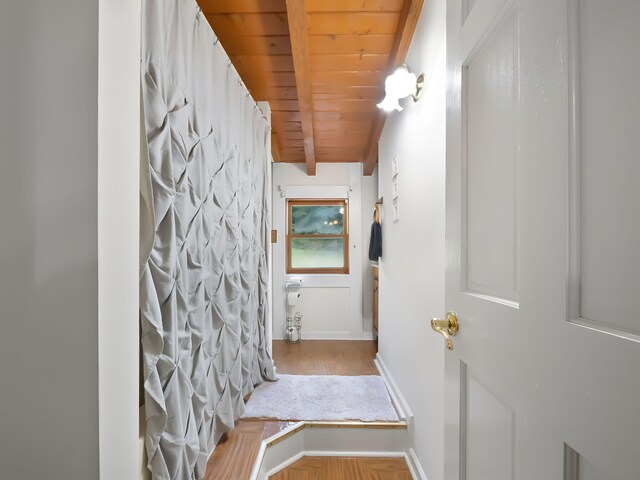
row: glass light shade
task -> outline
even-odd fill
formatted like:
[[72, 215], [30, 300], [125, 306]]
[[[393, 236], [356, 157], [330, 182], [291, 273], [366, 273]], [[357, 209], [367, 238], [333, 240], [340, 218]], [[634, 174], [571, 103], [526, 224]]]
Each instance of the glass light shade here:
[[416, 93], [417, 87], [417, 79], [416, 75], [409, 71], [405, 65], [399, 65], [394, 71], [385, 81], [385, 91], [387, 96], [391, 96], [400, 99]]
[[387, 93], [381, 103], [377, 104], [377, 107], [386, 111], [390, 112], [394, 110], [401, 111], [403, 110], [403, 107], [400, 105], [397, 97], [392, 97]]

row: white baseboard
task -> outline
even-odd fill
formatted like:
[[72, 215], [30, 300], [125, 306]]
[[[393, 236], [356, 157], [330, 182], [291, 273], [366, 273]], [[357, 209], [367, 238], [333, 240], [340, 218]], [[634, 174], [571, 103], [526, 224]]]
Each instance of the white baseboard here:
[[266, 472], [268, 477], [276, 474], [304, 457], [364, 457], [387, 458], [404, 458], [414, 480], [428, 480], [417, 458], [413, 449], [410, 449], [408, 453], [400, 452], [360, 452], [330, 451], [302, 451]]
[[255, 459], [249, 479], [252, 480], [257, 480], [259, 477], [259, 473], [266, 454], [267, 447], [267, 442], [263, 440], [260, 445], [260, 447]]
[[[366, 451], [362, 452], [356, 451], [302, 451], [279, 465], [270, 470], [267, 474], [269, 477], [283, 470], [292, 464], [304, 457], [364, 457], [387, 458], [403, 458], [407, 459], [407, 454], [403, 452], [374, 452]], [[421, 480], [418, 476], [413, 478]], [[409, 464], [408, 459], [406, 464]]]
[[[352, 335], [344, 333], [330, 332], [313, 332], [311, 333], [303, 334], [302, 341], [307, 340], [350, 340], [352, 341], [367, 340], [371, 341], [374, 340], [372, 332], [366, 332], [361, 335]], [[272, 340], [287, 340], [282, 336], [274, 336]]]
[[424, 471], [417, 457], [413, 448], [409, 448], [408, 453], [405, 457], [408, 466], [412, 476], [416, 480], [428, 480]]
[[302, 456], [323, 457], [362, 457], [385, 458], [401, 458], [407, 455], [403, 452], [398, 452], [392, 451], [388, 452], [354, 451], [304, 451]]
[[299, 422], [271, 437], [262, 441], [260, 448], [252, 469], [250, 480], [264, 480], [287, 467], [304, 456], [384, 457], [406, 458], [410, 446], [407, 427], [404, 423], [397, 426], [392, 426], [382, 422], [378, 425], [365, 426], [357, 422], [334, 425], [310, 422]]
[[283, 470], [292, 464], [299, 460], [307, 454], [303, 451], [302, 451], [278, 465], [273, 468], [267, 472], [267, 478]]
[[407, 420], [412, 419], [413, 414], [409, 406], [383, 360], [383, 359], [379, 352], [376, 356], [375, 363], [389, 391], [392, 400], [401, 418]]

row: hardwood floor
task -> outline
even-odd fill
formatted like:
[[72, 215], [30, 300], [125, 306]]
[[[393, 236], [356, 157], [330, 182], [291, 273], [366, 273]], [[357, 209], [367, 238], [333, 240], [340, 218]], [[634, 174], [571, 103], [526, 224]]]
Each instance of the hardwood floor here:
[[274, 435], [290, 425], [291, 423], [266, 420], [240, 420], [234, 430], [223, 437], [214, 451], [208, 462], [205, 480], [239, 480], [249, 478], [250, 473], [253, 466], [253, 461], [257, 454], [262, 440]]
[[377, 480], [411, 480], [411, 475], [406, 462], [403, 458], [327, 457], [304, 457], [270, 478], [272, 480], [322, 480], [329, 479], [336, 480], [340, 479]]
[[241, 420], [234, 430], [225, 435], [218, 444], [208, 462], [205, 480], [248, 479], [253, 465], [253, 460], [257, 455], [263, 436], [264, 429], [267, 422], [260, 420]]
[[[278, 373], [285, 374], [330, 375], [379, 375], [373, 361], [377, 350], [375, 341], [320, 341], [304, 340], [298, 344], [290, 344], [284, 341], [273, 341], [273, 356]], [[207, 465], [206, 480], [242, 480], [248, 478], [262, 439], [271, 436], [287, 426], [287, 422], [256, 420], [240, 420], [235, 429], [224, 437], [218, 444]], [[375, 477], [295, 477], [291, 476], [285, 478], [330, 478], [334, 479], [347, 478], [385, 478], [393, 479], [406, 477], [381, 477], [377, 472]]]
[[273, 355], [278, 373], [308, 375], [379, 375], [374, 361], [377, 350], [376, 343], [372, 341], [303, 340], [300, 344], [291, 344], [284, 341], [273, 341]]

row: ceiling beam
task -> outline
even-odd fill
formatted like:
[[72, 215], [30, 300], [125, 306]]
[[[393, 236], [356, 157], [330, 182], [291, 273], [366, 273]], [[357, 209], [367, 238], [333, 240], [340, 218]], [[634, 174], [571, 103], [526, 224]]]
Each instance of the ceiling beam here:
[[312, 95], [309, 58], [307, 15], [305, 9], [305, 0], [286, 0], [287, 14], [297, 92], [304, 146], [305, 161], [308, 175], [316, 175], [316, 165], [314, 140]]
[[[423, 5], [423, 0], [404, 0], [403, 7], [398, 21], [398, 25], [390, 53], [387, 74], [391, 73], [395, 67], [403, 62], [408, 51]], [[368, 149], [364, 162], [363, 171], [364, 175], [371, 175], [375, 167], [378, 160], [378, 142], [382, 132], [387, 116], [386, 112], [378, 110], [369, 138]]]

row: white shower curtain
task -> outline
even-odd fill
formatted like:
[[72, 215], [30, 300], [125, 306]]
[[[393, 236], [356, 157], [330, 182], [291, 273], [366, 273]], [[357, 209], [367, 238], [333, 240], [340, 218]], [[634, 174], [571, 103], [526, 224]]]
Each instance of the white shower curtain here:
[[143, 0], [143, 29], [141, 75], [148, 157], [143, 163], [141, 245], [150, 245], [143, 254], [140, 293], [148, 463], [154, 479], [175, 480], [203, 478], [207, 460], [221, 434], [234, 428], [234, 422], [244, 411], [243, 399], [259, 381], [274, 379], [273, 363], [267, 349], [265, 327], [269, 313], [267, 282], [269, 215], [266, 194], [268, 177], [270, 128], [193, 0]]

